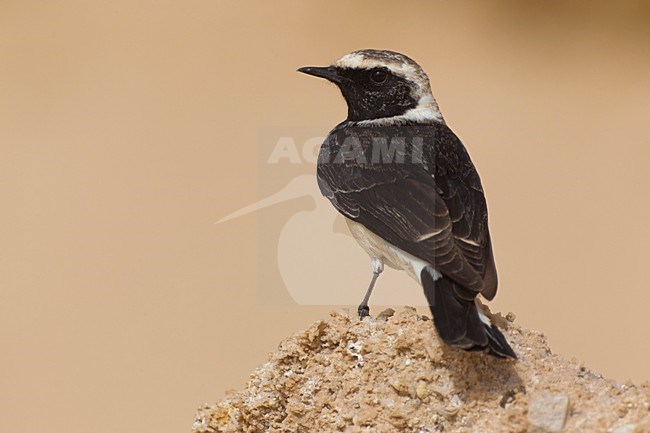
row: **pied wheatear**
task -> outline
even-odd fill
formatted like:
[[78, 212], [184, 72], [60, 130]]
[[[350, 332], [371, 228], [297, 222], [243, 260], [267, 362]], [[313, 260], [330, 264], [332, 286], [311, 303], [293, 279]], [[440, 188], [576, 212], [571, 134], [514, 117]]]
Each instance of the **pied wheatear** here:
[[446, 344], [467, 350], [480, 351], [499, 357], [517, 358], [501, 332], [478, 308], [476, 299], [479, 294], [488, 300], [494, 299], [497, 289], [497, 276], [488, 226], [487, 206], [480, 178], [463, 144], [446, 124], [431, 90], [428, 77], [418, 64], [405, 55], [386, 50], [359, 50], [346, 55], [329, 67], [300, 67], [299, 72], [327, 79], [338, 86], [348, 105], [348, 118], [333, 129], [321, 147], [318, 160], [317, 177], [321, 192], [345, 218], [352, 234], [371, 258], [373, 277], [359, 309], [360, 318], [369, 314], [368, 300], [384, 264], [405, 271], [422, 285], [439, 335]]

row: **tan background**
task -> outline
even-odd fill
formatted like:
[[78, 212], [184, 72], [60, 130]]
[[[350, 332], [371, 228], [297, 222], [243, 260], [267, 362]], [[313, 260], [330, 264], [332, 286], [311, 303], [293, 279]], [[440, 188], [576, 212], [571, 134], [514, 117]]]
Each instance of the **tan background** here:
[[650, 326], [648, 322], [650, 244], [650, 117], [650, 3], [641, 1], [591, 2], [394, 1], [260, 2], [190, 1], [37, 2], [1, 0], [0, 4], [0, 431], [64, 432], [189, 431], [196, 405], [219, 398], [226, 388], [243, 386], [248, 374], [286, 335], [327, 314], [330, 307], [260, 305], [256, 278], [259, 238], [255, 214], [221, 225], [212, 224], [224, 215], [257, 200], [257, 130], [264, 125], [334, 125], [346, 115], [343, 101], [333, 87], [294, 73], [298, 66], [329, 63], [352, 49], [375, 47], [404, 51], [425, 66], [448, 123], [465, 142], [481, 172], [487, 190], [501, 287], [493, 308], [517, 313], [519, 323], [545, 331], [559, 354], [578, 357], [611, 378], [650, 380]]

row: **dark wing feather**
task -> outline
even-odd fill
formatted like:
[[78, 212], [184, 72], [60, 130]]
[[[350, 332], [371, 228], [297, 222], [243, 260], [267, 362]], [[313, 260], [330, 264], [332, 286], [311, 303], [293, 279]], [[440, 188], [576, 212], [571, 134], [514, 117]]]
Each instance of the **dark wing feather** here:
[[488, 225], [487, 205], [479, 176], [464, 146], [452, 131], [444, 125], [435, 126], [435, 137], [431, 140], [434, 145], [429, 156], [432, 160], [433, 169], [429, 171], [434, 174], [438, 190], [449, 210], [450, 216], [453, 222], [453, 232], [456, 239], [456, 245], [463, 253], [465, 257], [483, 278], [484, 288], [481, 293], [486, 299], [491, 300], [496, 294], [498, 282]]
[[[480, 180], [463, 146], [453, 133], [445, 125], [425, 125], [411, 132], [424, 138], [424, 164], [383, 164], [361, 163], [357, 160], [326, 161], [320, 158], [318, 168], [318, 181], [322, 192], [343, 215], [360, 223], [392, 244], [413, 255], [432, 264], [435, 268], [458, 283], [456, 287], [459, 297], [472, 300], [479, 291], [491, 299], [496, 291], [496, 276], [487, 226], [487, 212]], [[327, 155], [333, 155], [346, 137], [352, 135], [366, 147], [377, 136], [390, 136], [391, 129], [381, 128], [343, 127], [335, 129], [324, 145]]]
[[459, 283], [461, 287], [469, 290], [458, 295], [464, 298], [473, 299], [483, 288], [482, 278], [466, 259], [462, 252], [456, 245], [452, 230], [452, 224], [446, 206], [434, 188], [411, 178], [401, 180], [357, 191], [337, 192], [335, 206], [348, 215], [356, 215], [353, 219], [392, 244], [409, 253], [428, 262], [437, 269]]

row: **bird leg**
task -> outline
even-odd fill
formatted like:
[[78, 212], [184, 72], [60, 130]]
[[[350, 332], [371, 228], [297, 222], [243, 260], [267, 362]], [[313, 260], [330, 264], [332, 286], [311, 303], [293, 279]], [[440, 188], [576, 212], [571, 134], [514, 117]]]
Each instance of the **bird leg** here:
[[358, 307], [358, 315], [360, 320], [369, 315], [369, 308], [368, 303], [375, 284], [378, 277], [383, 270], [383, 264], [380, 259], [376, 258], [372, 258], [371, 261], [373, 275], [370, 283], [362, 302]]

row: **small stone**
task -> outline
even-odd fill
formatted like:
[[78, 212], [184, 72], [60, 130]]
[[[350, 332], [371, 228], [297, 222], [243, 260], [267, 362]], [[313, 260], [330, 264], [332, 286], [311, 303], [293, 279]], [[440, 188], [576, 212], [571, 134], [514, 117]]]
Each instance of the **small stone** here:
[[398, 394], [404, 396], [406, 395], [410, 396], [416, 392], [412, 393], [407, 384], [403, 382], [398, 379], [395, 379], [391, 381], [390, 380], [389, 384], [395, 391]]
[[461, 400], [457, 395], [453, 395], [446, 407], [444, 408], [444, 412], [447, 417], [449, 418], [453, 417], [458, 414], [462, 405], [462, 401]]
[[378, 314], [377, 317], [378, 320], [387, 320], [395, 314], [395, 310], [391, 308], [387, 308]]
[[528, 411], [529, 433], [556, 433], [561, 431], [565, 424], [569, 408], [569, 399], [567, 395], [544, 393], [532, 399]]
[[360, 426], [371, 426], [375, 421], [378, 415], [376, 410], [372, 408], [368, 408], [363, 410], [356, 414], [353, 418], [353, 424]]
[[415, 308], [407, 306], [406, 305], [403, 309], [395, 314], [393, 319], [398, 323], [404, 324], [413, 322], [418, 320], [419, 316]]
[[416, 389], [416, 394], [418, 398], [423, 399], [427, 397], [428, 395], [427, 383], [423, 380], [419, 380], [417, 384]]

